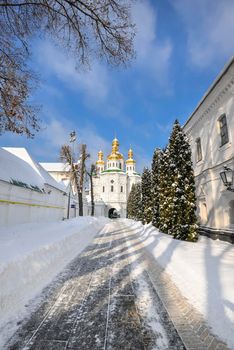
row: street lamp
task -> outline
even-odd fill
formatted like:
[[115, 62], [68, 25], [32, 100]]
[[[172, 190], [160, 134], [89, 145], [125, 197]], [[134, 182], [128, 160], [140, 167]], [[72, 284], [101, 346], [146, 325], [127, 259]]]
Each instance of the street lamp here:
[[73, 130], [70, 134], [70, 143], [74, 143], [76, 140], [76, 132], [74, 131]]
[[230, 191], [234, 192], [233, 183], [234, 175], [234, 171], [231, 169], [225, 166], [224, 169], [225, 170], [221, 172], [220, 175], [221, 178], [225, 187], [226, 187], [228, 191]]

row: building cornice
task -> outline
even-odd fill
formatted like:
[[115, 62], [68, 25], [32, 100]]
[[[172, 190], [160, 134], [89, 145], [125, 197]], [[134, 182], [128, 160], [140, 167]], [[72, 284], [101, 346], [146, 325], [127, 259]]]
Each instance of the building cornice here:
[[185, 127], [189, 122], [198, 110], [205, 100], [215, 88], [216, 86], [220, 81], [232, 65], [234, 62], [234, 56], [232, 56], [232, 57], [229, 62], [228, 62], [220, 73], [214, 81], [210, 87], [203, 96], [201, 100], [199, 102], [195, 109], [189, 117], [185, 123], [184, 126]]
[[[234, 87], [234, 77], [231, 77], [220, 92], [219, 93], [214, 99], [213, 101], [209, 103], [207, 107], [204, 108], [204, 111], [201, 111], [201, 115], [197, 118], [191, 126], [187, 128], [188, 123], [192, 121], [192, 118], [194, 118], [198, 112], [202, 107], [202, 103], [204, 106], [205, 98], [208, 97], [208, 93], [206, 96], [198, 106], [193, 113], [189, 118], [185, 124], [184, 123], [183, 129], [187, 129], [185, 133], [189, 136], [190, 135], [193, 128], [200, 122], [205, 118], [206, 118], [211, 114], [209, 113], [213, 113], [215, 108], [219, 107], [220, 104], [224, 97], [230, 89]], [[213, 89], [209, 92], [213, 91], [214, 87]], [[220, 81], [221, 77], [219, 80]]]

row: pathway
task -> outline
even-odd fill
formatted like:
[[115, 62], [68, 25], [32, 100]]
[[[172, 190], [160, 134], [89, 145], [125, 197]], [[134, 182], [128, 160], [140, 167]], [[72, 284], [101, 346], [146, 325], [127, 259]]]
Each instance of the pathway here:
[[38, 310], [32, 314], [13, 338], [9, 350], [23, 349], [28, 350], [65, 350], [116, 349], [120, 350], [163, 349], [186, 349], [173, 324], [156, 290], [148, 272], [143, 246], [139, 241], [135, 231], [120, 220], [109, 222], [83, 253], [73, 260], [44, 293], [45, 297]]

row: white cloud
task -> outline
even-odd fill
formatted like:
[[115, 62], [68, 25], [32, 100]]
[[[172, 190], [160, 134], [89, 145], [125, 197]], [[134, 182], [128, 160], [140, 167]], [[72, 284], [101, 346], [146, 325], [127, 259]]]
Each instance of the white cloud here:
[[102, 65], [96, 62], [93, 62], [92, 69], [77, 69], [76, 66], [75, 60], [68, 56], [50, 43], [48, 42], [42, 42], [39, 46], [38, 50], [44, 54], [39, 56], [39, 62], [41, 66], [51, 72], [55, 73], [58, 78], [70, 88], [76, 91], [83, 92], [88, 99], [91, 98], [97, 100], [103, 100], [107, 98], [109, 91], [110, 80], [109, 79], [106, 68]]
[[171, 41], [167, 39], [163, 41], [157, 37], [157, 15], [156, 10], [150, 3], [150, 1], [137, 1], [133, 7], [132, 13], [133, 21], [135, 22], [137, 31], [135, 41], [135, 47], [137, 55], [136, 62], [137, 67], [145, 74], [154, 79], [156, 83], [166, 88], [166, 91], [170, 84], [169, 73], [171, 56], [173, 47]]
[[37, 145], [37, 155], [39, 151], [41, 156], [46, 160], [46, 156], [51, 158], [51, 155], [54, 159], [54, 162], [59, 156], [59, 150], [63, 144], [69, 144], [69, 136], [71, 131], [75, 130], [77, 135], [76, 149], [75, 150], [77, 154], [79, 146], [83, 143], [87, 144], [87, 150], [91, 157], [89, 161], [95, 162], [97, 159], [97, 152], [101, 149], [106, 156], [111, 149], [111, 145], [106, 139], [99, 135], [93, 125], [88, 125], [82, 128], [77, 129], [74, 123], [69, 122], [61, 118], [60, 119], [54, 118], [50, 118], [45, 126], [44, 132], [41, 132], [40, 139], [43, 144], [43, 148], [40, 153], [39, 149], [40, 149]]
[[[47, 157], [54, 161], [58, 160], [59, 152], [61, 145], [69, 143], [69, 135], [72, 130], [76, 130], [77, 136], [77, 142], [79, 146], [83, 143], [87, 144], [87, 150], [91, 156], [89, 162], [95, 162], [97, 159], [97, 154], [99, 150], [102, 150], [104, 154], [104, 160], [111, 151], [111, 145], [112, 139], [108, 139], [108, 140], [100, 135], [95, 128], [94, 125], [89, 124], [82, 128], [76, 129], [74, 124], [70, 123], [66, 120], [54, 118], [52, 117], [47, 123], [44, 132], [41, 133], [40, 138], [41, 143], [43, 143], [43, 149], [39, 152], [40, 147], [38, 148], [37, 153], [40, 152], [40, 156], [46, 161]], [[151, 162], [151, 158], [145, 154], [145, 149], [138, 145], [134, 144], [132, 146], [137, 162], [137, 170], [142, 171], [144, 166], [150, 166]], [[123, 145], [124, 140], [120, 140], [120, 150], [126, 158], [128, 149], [130, 145]]]
[[94, 127], [91, 125], [89, 125], [84, 128], [82, 128], [78, 131], [79, 133], [79, 139], [81, 143], [86, 143], [88, 152], [91, 156], [90, 160], [94, 163], [97, 159], [97, 154], [99, 150], [102, 150], [104, 154], [104, 158], [110, 153], [111, 149], [111, 143], [107, 140], [98, 134]]
[[172, 4], [183, 21], [184, 22], [188, 37], [188, 49], [190, 61], [195, 65], [201, 67], [206, 67], [210, 64], [224, 59], [228, 59], [234, 52], [234, 42], [233, 38], [234, 28], [234, 0], [229, 0], [171, 0]]

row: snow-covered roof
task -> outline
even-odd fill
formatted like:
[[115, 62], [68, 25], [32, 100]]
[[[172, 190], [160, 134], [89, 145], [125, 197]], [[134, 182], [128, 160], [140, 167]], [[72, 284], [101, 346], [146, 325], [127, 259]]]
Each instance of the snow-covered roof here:
[[30, 186], [37, 186], [41, 190], [44, 186], [44, 180], [39, 173], [34, 170], [29, 164], [13, 154], [2, 148], [0, 148], [0, 179], [7, 182], [18, 181], [25, 183]]
[[51, 162], [47, 163], [43, 162], [38, 163], [47, 171], [50, 172], [68, 172], [70, 170], [70, 166], [61, 162]]
[[[31, 168], [34, 174], [34, 176], [41, 178], [42, 186], [43, 187], [45, 183], [46, 184], [47, 184], [62, 191], [66, 191], [66, 186], [63, 184], [56, 181], [40, 164], [35, 161], [25, 148], [15, 148], [5, 147], [2, 149], [13, 155], [25, 163], [29, 165]], [[20, 162], [17, 162], [17, 165], [14, 172], [16, 179], [24, 182], [30, 185], [33, 178], [25, 178], [25, 181], [19, 179], [18, 176], [18, 171], [21, 167], [21, 166]]]

